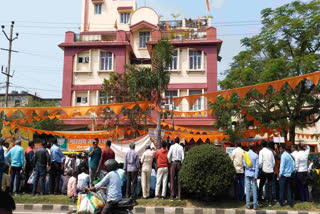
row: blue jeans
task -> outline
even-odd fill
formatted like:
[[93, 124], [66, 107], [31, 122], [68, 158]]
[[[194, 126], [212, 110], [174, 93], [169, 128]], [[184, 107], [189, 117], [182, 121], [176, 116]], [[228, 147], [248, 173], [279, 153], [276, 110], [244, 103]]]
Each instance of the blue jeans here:
[[39, 179], [40, 177], [41, 193], [41, 194], [45, 194], [45, 189], [46, 173], [46, 167], [38, 166], [35, 169], [35, 179], [33, 185], [33, 189], [32, 193], [35, 194], [37, 189]]
[[248, 208], [252, 207], [250, 205], [250, 193], [251, 187], [252, 185], [253, 197], [253, 208], [257, 208], [258, 204], [257, 199], [257, 182], [254, 182], [254, 177], [250, 177], [246, 176], [245, 178], [246, 194], [246, 204]]
[[244, 199], [244, 173], [238, 173], [236, 174], [235, 189], [235, 194], [236, 200], [241, 201], [245, 200]]
[[279, 183], [280, 185], [280, 191], [279, 202], [281, 206], [283, 206], [284, 198], [285, 191], [287, 191], [287, 196], [288, 204], [291, 206], [293, 206], [292, 196], [291, 193], [291, 177], [286, 177], [282, 176], [280, 179]]

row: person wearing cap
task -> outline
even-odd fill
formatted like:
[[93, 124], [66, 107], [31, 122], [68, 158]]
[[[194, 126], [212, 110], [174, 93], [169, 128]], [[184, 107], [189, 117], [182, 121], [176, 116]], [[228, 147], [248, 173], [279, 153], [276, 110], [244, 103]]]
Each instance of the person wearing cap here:
[[[181, 200], [181, 185], [179, 177], [179, 172], [181, 168], [182, 163], [184, 159], [184, 151], [183, 147], [179, 144], [179, 139], [178, 137], [174, 139], [175, 144], [170, 147], [167, 157], [168, 157], [168, 160], [171, 165], [170, 170], [170, 190], [171, 188], [170, 200], [173, 201], [175, 195], [177, 196], [178, 200]], [[176, 193], [176, 189], [177, 191], [179, 193]]]
[[127, 177], [126, 190], [126, 196], [127, 198], [131, 197], [135, 202], [137, 196], [136, 189], [137, 189], [138, 175], [138, 171], [140, 167], [139, 157], [136, 151], [135, 150], [135, 143], [133, 142], [129, 144], [130, 149], [129, 152], [126, 153], [125, 158], [124, 169], [126, 172]]
[[16, 186], [15, 184], [16, 190], [16, 194], [18, 194], [20, 185], [20, 172], [22, 168], [24, 165], [24, 151], [22, 147], [21, 146], [21, 140], [16, 140], [15, 144], [17, 144], [7, 153], [6, 158], [11, 165], [10, 180], [10, 192], [13, 193], [13, 187], [15, 179], [16, 179]]
[[102, 151], [100, 147], [98, 146], [99, 140], [100, 139], [95, 138], [93, 142], [93, 146], [89, 148], [89, 157], [91, 158], [89, 164], [89, 168], [90, 182], [90, 186], [93, 186], [93, 183], [97, 177], [98, 173], [98, 170]]
[[[2, 146], [1, 146], [0, 147], [0, 190], [2, 186], [2, 177], [4, 169], [5, 162], [5, 158], [4, 153]], [[0, 138], [0, 146], [4, 141], [4, 139], [2, 138]]]

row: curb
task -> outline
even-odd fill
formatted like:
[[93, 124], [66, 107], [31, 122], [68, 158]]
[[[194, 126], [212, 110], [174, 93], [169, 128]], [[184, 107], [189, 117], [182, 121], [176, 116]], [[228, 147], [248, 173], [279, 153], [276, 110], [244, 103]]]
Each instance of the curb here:
[[[274, 210], [259, 210], [237, 209], [226, 209], [204, 208], [184, 208], [178, 207], [180, 208], [170, 207], [134, 207], [134, 214], [319, 214], [319, 212], [294, 211]], [[77, 207], [73, 205], [57, 205], [35, 204], [36, 205], [30, 204], [17, 204], [15, 212], [28, 211], [49, 211], [53, 213], [67, 213], [71, 211]]]

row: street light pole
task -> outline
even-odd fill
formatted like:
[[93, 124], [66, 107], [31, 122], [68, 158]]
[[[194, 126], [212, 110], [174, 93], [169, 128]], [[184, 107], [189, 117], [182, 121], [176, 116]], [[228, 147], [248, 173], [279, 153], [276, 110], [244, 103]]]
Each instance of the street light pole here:
[[5, 73], [3, 73], [7, 76], [6, 85], [5, 104], [5, 107], [8, 107], [8, 97], [9, 87], [10, 77], [13, 77], [10, 74], [11, 59], [12, 47], [12, 42], [16, 39], [17, 39], [19, 34], [17, 32], [15, 38], [13, 38], [13, 35], [14, 21], [11, 22], [10, 32], [10, 36], [9, 38], [4, 30], [5, 26], [3, 25], [1, 26], [2, 30], [2, 31], [9, 42], [8, 57], [8, 61], [7, 72]]

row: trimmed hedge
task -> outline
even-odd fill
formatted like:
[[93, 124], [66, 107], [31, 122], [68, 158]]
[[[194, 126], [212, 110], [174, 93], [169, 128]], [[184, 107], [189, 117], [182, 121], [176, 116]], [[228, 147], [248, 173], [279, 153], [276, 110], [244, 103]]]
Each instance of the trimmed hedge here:
[[186, 156], [181, 168], [179, 176], [184, 189], [190, 193], [196, 194], [203, 197], [212, 197], [226, 192], [229, 190], [230, 186], [234, 184], [235, 174], [236, 173], [232, 162], [228, 154], [213, 145], [201, 145], [193, 148], [187, 152]]

